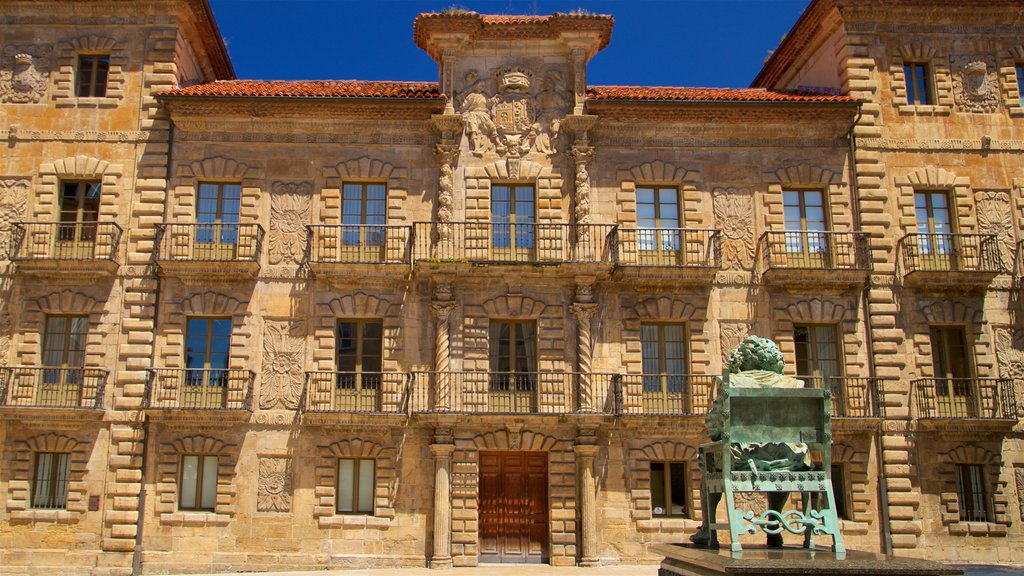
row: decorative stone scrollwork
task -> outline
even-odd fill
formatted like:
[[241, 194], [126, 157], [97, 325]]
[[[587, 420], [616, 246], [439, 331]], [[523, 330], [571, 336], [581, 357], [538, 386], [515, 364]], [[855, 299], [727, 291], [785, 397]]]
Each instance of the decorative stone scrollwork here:
[[435, 148], [435, 156], [439, 163], [439, 182], [437, 216], [438, 224], [437, 229], [440, 241], [449, 241], [451, 237], [451, 223], [454, 211], [454, 169], [460, 154], [460, 149], [456, 145], [438, 144]]
[[303, 258], [307, 238], [305, 226], [310, 220], [312, 191], [314, 191], [310, 182], [274, 182], [272, 186], [271, 201], [271, 215], [268, 238], [268, 261], [270, 265], [287, 264], [300, 264]]
[[590, 209], [591, 191], [587, 166], [594, 156], [593, 147], [577, 145], [572, 148], [571, 155], [575, 165], [575, 184], [574, 213], [577, 226], [577, 242], [583, 242], [589, 240], [589, 225], [591, 221]]
[[26, 178], [14, 178], [10, 179], [0, 179], [0, 258], [7, 258], [10, 242], [10, 233], [12, 223], [24, 220], [26, 216], [30, 186], [30, 180]]
[[5, 313], [0, 313], [0, 366], [7, 366], [11, 346], [12, 324], [11, 317]]
[[267, 321], [264, 338], [263, 374], [260, 393], [260, 408], [266, 410], [280, 408], [292, 410], [297, 409], [303, 384], [303, 339], [306, 324], [302, 321], [289, 322], [285, 321]]
[[1003, 192], [995, 191], [980, 191], [975, 194], [977, 215], [979, 229], [981, 233], [996, 235], [998, 241], [1002, 258], [1004, 263], [1012, 263], [1015, 243], [1013, 221], [1009, 195]]
[[754, 249], [754, 233], [753, 226], [754, 216], [752, 195], [748, 189], [728, 188], [717, 188], [712, 191], [716, 224], [722, 231], [722, 261], [724, 269], [741, 269], [748, 270], [753, 267]]
[[752, 332], [753, 328], [751, 324], [744, 322], [737, 322], [719, 321], [720, 335], [720, 344], [723, 360], [727, 359], [733, 349], [739, 346], [743, 339]]
[[290, 512], [292, 503], [291, 484], [291, 459], [279, 457], [259, 457], [258, 473], [257, 512]]
[[1024, 346], [1019, 335], [1009, 326], [993, 327], [996, 353], [999, 367], [999, 375], [1004, 378], [1020, 379], [1024, 378]]
[[576, 318], [578, 327], [577, 346], [577, 370], [581, 380], [579, 388], [581, 411], [590, 411], [594, 409], [594, 397], [590, 375], [592, 370], [593, 349], [592, 344], [592, 318], [598, 304], [577, 302], [571, 305], [571, 309]]
[[48, 46], [19, 46], [12, 45], [5, 47], [3, 52], [2, 69], [0, 73], [0, 102], [19, 103], [39, 103], [45, 95], [49, 82], [50, 60], [52, 48]]
[[1014, 470], [1016, 485], [1016, 491], [1017, 495], [1019, 512], [1021, 521], [1024, 521], [1024, 466], [1017, 466]]
[[961, 111], [977, 113], [989, 113], [997, 111], [1000, 105], [998, 68], [993, 57], [989, 55], [970, 54], [951, 57], [951, 67], [954, 71], [953, 86], [954, 97], [957, 105]]

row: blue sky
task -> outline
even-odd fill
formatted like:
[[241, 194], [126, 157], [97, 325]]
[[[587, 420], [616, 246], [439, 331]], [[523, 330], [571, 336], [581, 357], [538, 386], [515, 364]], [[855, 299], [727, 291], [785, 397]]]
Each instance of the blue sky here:
[[590, 84], [662, 85], [718, 87], [745, 87], [752, 81], [767, 55], [796, 21], [810, 0], [304, 0], [210, 0], [239, 79], [336, 79], [437, 81], [436, 64], [412, 42], [413, 20], [419, 12], [436, 12], [452, 6], [493, 14], [545, 14], [582, 8], [595, 13], [613, 14], [616, 22], [610, 45], [590, 62], [588, 80]]

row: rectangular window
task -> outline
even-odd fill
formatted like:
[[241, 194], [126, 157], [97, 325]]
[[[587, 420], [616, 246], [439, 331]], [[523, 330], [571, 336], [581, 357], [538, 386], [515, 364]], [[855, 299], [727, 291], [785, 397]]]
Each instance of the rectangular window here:
[[[681, 243], [679, 199], [678, 189], [672, 187], [637, 187], [636, 192], [637, 224], [637, 248], [642, 251], [651, 251], [663, 253], [671, 259], [678, 253]], [[641, 255], [642, 259], [652, 255]]]
[[656, 398], [664, 403], [681, 402], [686, 386], [687, 360], [687, 342], [685, 324], [641, 324], [641, 336], [643, 387], [646, 401], [654, 402]]
[[491, 239], [495, 259], [526, 260], [531, 258], [535, 244], [535, 194], [534, 187], [530, 185], [493, 185], [491, 191]]
[[1020, 105], [1024, 107], [1024, 63], [1017, 63], [1015, 67], [1018, 91], [1020, 98]]
[[216, 504], [216, 496], [218, 457], [211, 455], [182, 455], [179, 481], [179, 509], [186, 510], [201, 510], [214, 511]]
[[966, 332], [963, 326], [932, 326], [929, 331], [935, 384], [936, 401], [940, 416], [953, 417], [973, 417], [976, 413], [976, 406], [972, 376], [973, 371], [967, 344]]
[[340, 513], [361, 514], [374, 514], [375, 459], [357, 459], [343, 458], [338, 460], [338, 477], [336, 501], [336, 511]]
[[812, 378], [821, 386], [829, 385], [831, 377], [842, 377], [842, 368], [839, 358], [840, 345], [837, 325], [794, 325], [794, 338], [797, 372], [800, 377]]
[[337, 322], [336, 345], [336, 394], [337, 408], [367, 410], [376, 408], [382, 375], [383, 322], [378, 320], [370, 321], [341, 321]]
[[387, 198], [387, 189], [384, 183], [344, 183], [341, 208], [342, 240], [346, 246], [384, 247], [385, 233]]
[[232, 322], [231, 318], [214, 318], [192, 317], [187, 319], [185, 349], [186, 365], [185, 388], [180, 392], [185, 395], [182, 399], [184, 405], [194, 407], [216, 407], [222, 405], [225, 397], [224, 389], [227, 384]]
[[915, 105], [930, 105], [934, 103], [934, 90], [930, 67], [927, 63], [905, 63], [904, 70], [906, 83], [908, 104]]
[[915, 207], [916, 229], [918, 234], [917, 247], [919, 261], [915, 264], [920, 268], [928, 270], [947, 270], [955, 267], [955, 241], [951, 209], [948, 192], [944, 191], [916, 191], [915, 196]]
[[505, 321], [491, 320], [489, 330], [490, 398], [492, 411], [505, 412], [532, 412], [535, 407], [535, 401], [537, 358], [537, 342], [536, 323], [531, 321]]
[[832, 486], [836, 505], [836, 514], [838, 518], [847, 520], [851, 519], [847, 504], [845, 473], [843, 464], [832, 464], [830, 469]]
[[829, 230], [823, 192], [819, 190], [791, 190], [783, 192], [784, 210], [784, 219], [786, 234], [786, 251], [789, 255], [789, 265], [796, 267], [825, 267], [828, 254], [828, 236], [822, 233]]
[[965, 521], [990, 522], [987, 501], [987, 494], [982, 466], [975, 464], [956, 464], [956, 485], [959, 509], [959, 520]]
[[79, 316], [47, 315], [42, 346], [42, 385], [37, 392], [37, 400], [47, 405], [62, 406], [75, 406], [79, 404], [82, 384], [86, 342], [88, 334], [88, 316]]
[[77, 97], [102, 97], [106, 96], [107, 83], [110, 64], [109, 55], [80, 55], [78, 60]]
[[[89, 244], [95, 241], [100, 202], [101, 186], [100, 182], [62, 182], [60, 189], [60, 221], [57, 238], [59, 243], [58, 250], [71, 250], [76, 245]], [[92, 254], [90, 249], [87, 254]]]
[[31, 503], [31, 508], [52, 509], [61, 509], [66, 508], [69, 478], [70, 453], [57, 453], [41, 452], [36, 454], [32, 486]]
[[659, 516], [688, 517], [687, 464], [683, 462], [651, 462], [651, 486], [653, 515]]
[[197, 191], [195, 240], [196, 244], [197, 258], [217, 260], [230, 259], [234, 257], [238, 243], [241, 184], [219, 183], [200, 183]]

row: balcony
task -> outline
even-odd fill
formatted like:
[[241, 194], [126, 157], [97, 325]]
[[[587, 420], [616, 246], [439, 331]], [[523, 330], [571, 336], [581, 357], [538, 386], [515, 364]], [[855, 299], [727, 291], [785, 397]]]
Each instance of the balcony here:
[[[501, 372], [417, 372], [411, 374], [411, 411], [416, 413], [507, 414], [559, 415], [585, 413], [611, 414], [614, 409], [613, 399], [609, 393], [613, 379], [612, 375], [553, 372], [509, 373]], [[578, 393], [581, 389], [590, 393]]]
[[92, 275], [111, 275], [118, 269], [118, 251], [123, 229], [113, 222], [20, 222], [12, 224], [10, 259], [16, 263], [20, 272], [50, 276], [55, 274]]
[[613, 237], [614, 225], [584, 225], [557, 223], [501, 223], [482, 221], [478, 222], [417, 222], [414, 226], [414, 243], [413, 254], [417, 264], [536, 265], [556, 265], [571, 264], [579, 266], [591, 265], [609, 269], [613, 261]]
[[819, 286], [864, 286], [872, 269], [868, 234], [861, 232], [801, 231], [768, 231], [763, 234], [758, 242], [759, 266], [763, 281], [769, 285], [810, 287]]
[[948, 427], [950, 422], [969, 422], [968, 426], [973, 430], [1008, 429], [1017, 423], [1017, 401], [1012, 380], [995, 378], [921, 378], [911, 382], [914, 403], [912, 415], [920, 421], [922, 428], [939, 428]]
[[333, 276], [356, 275], [363, 277], [369, 274], [406, 274], [411, 264], [411, 241], [412, 226], [406, 225], [307, 225], [308, 253], [307, 262], [316, 276]]
[[0, 368], [0, 413], [13, 414], [37, 414], [40, 408], [63, 416], [88, 411], [100, 414], [108, 374], [106, 370], [86, 368], [37, 367], [16, 366]]
[[652, 375], [627, 375], [619, 377], [614, 388], [616, 413], [623, 416], [704, 416], [711, 408], [714, 400], [715, 386], [714, 376], [670, 374], [656, 374]]
[[410, 378], [406, 373], [308, 371], [305, 378], [305, 389], [301, 409], [305, 420], [314, 420], [322, 423], [355, 419], [360, 415], [372, 415], [377, 417], [391, 415], [404, 416], [407, 412], [407, 385]]
[[264, 234], [263, 228], [257, 224], [206, 223], [165, 223], [157, 225], [155, 259], [161, 273], [185, 276], [195, 276], [206, 279], [213, 277], [254, 277], [261, 267], [259, 262]]
[[644, 228], [640, 229], [618, 228], [616, 235], [616, 273], [618, 277], [655, 278], [666, 278], [678, 281], [709, 282], [720, 268], [721, 256], [721, 235], [720, 230], [675, 228]]
[[832, 417], [838, 420], [871, 420], [876, 422], [867, 424], [873, 427], [879, 419], [884, 418], [884, 408], [880, 400], [885, 390], [886, 380], [876, 378], [796, 376], [805, 382], [805, 387], [831, 390], [832, 398]]
[[151, 369], [146, 388], [144, 407], [153, 413], [172, 417], [174, 413], [194, 414], [206, 412], [218, 419], [234, 417], [244, 419], [252, 409], [254, 373], [248, 370], [198, 369], [163, 369]]
[[997, 236], [989, 234], [908, 234], [900, 240], [898, 248], [898, 270], [902, 270], [904, 282], [911, 286], [956, 289], [984, 289], [1003, 269]]

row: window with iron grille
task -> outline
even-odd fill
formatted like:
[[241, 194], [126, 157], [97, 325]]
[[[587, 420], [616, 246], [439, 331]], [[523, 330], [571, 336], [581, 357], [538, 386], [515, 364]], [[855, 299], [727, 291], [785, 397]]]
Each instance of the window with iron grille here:
[[336, 509], [337, 513], [356, 514], [374, 514], [375, 466], [375, 459], [365, 459], [340, 458], [338, 462], [338, 475], [336, 499]]
[[36, 454], [33, 479], [32, 484], [31, 507], [39, 509], [66, 509], [68, 489], [70, 453], [41, 452]]
[[106, 97], [107, 83], [110, 65], [110, 56], [106, 54], [92, 54], [90, 55], [80, 55], [78, 60], [77, 81], [76, 93], [78, 97]]
[[198, 510], [213, 511], [216, 506], [216, 497], [218, 457], [214, 455], [204, 455], [190, 454], [181, 456], [179, 479], [179, 510]]
[[990, 522], [991, 520], [983, 469], [980, 464], [956, 464], [956, 484], [960, 521]]
[[689, 517], [687, 482], [688, 467], [686, 462], [650, 462], [652, 505], [654, 516]]

